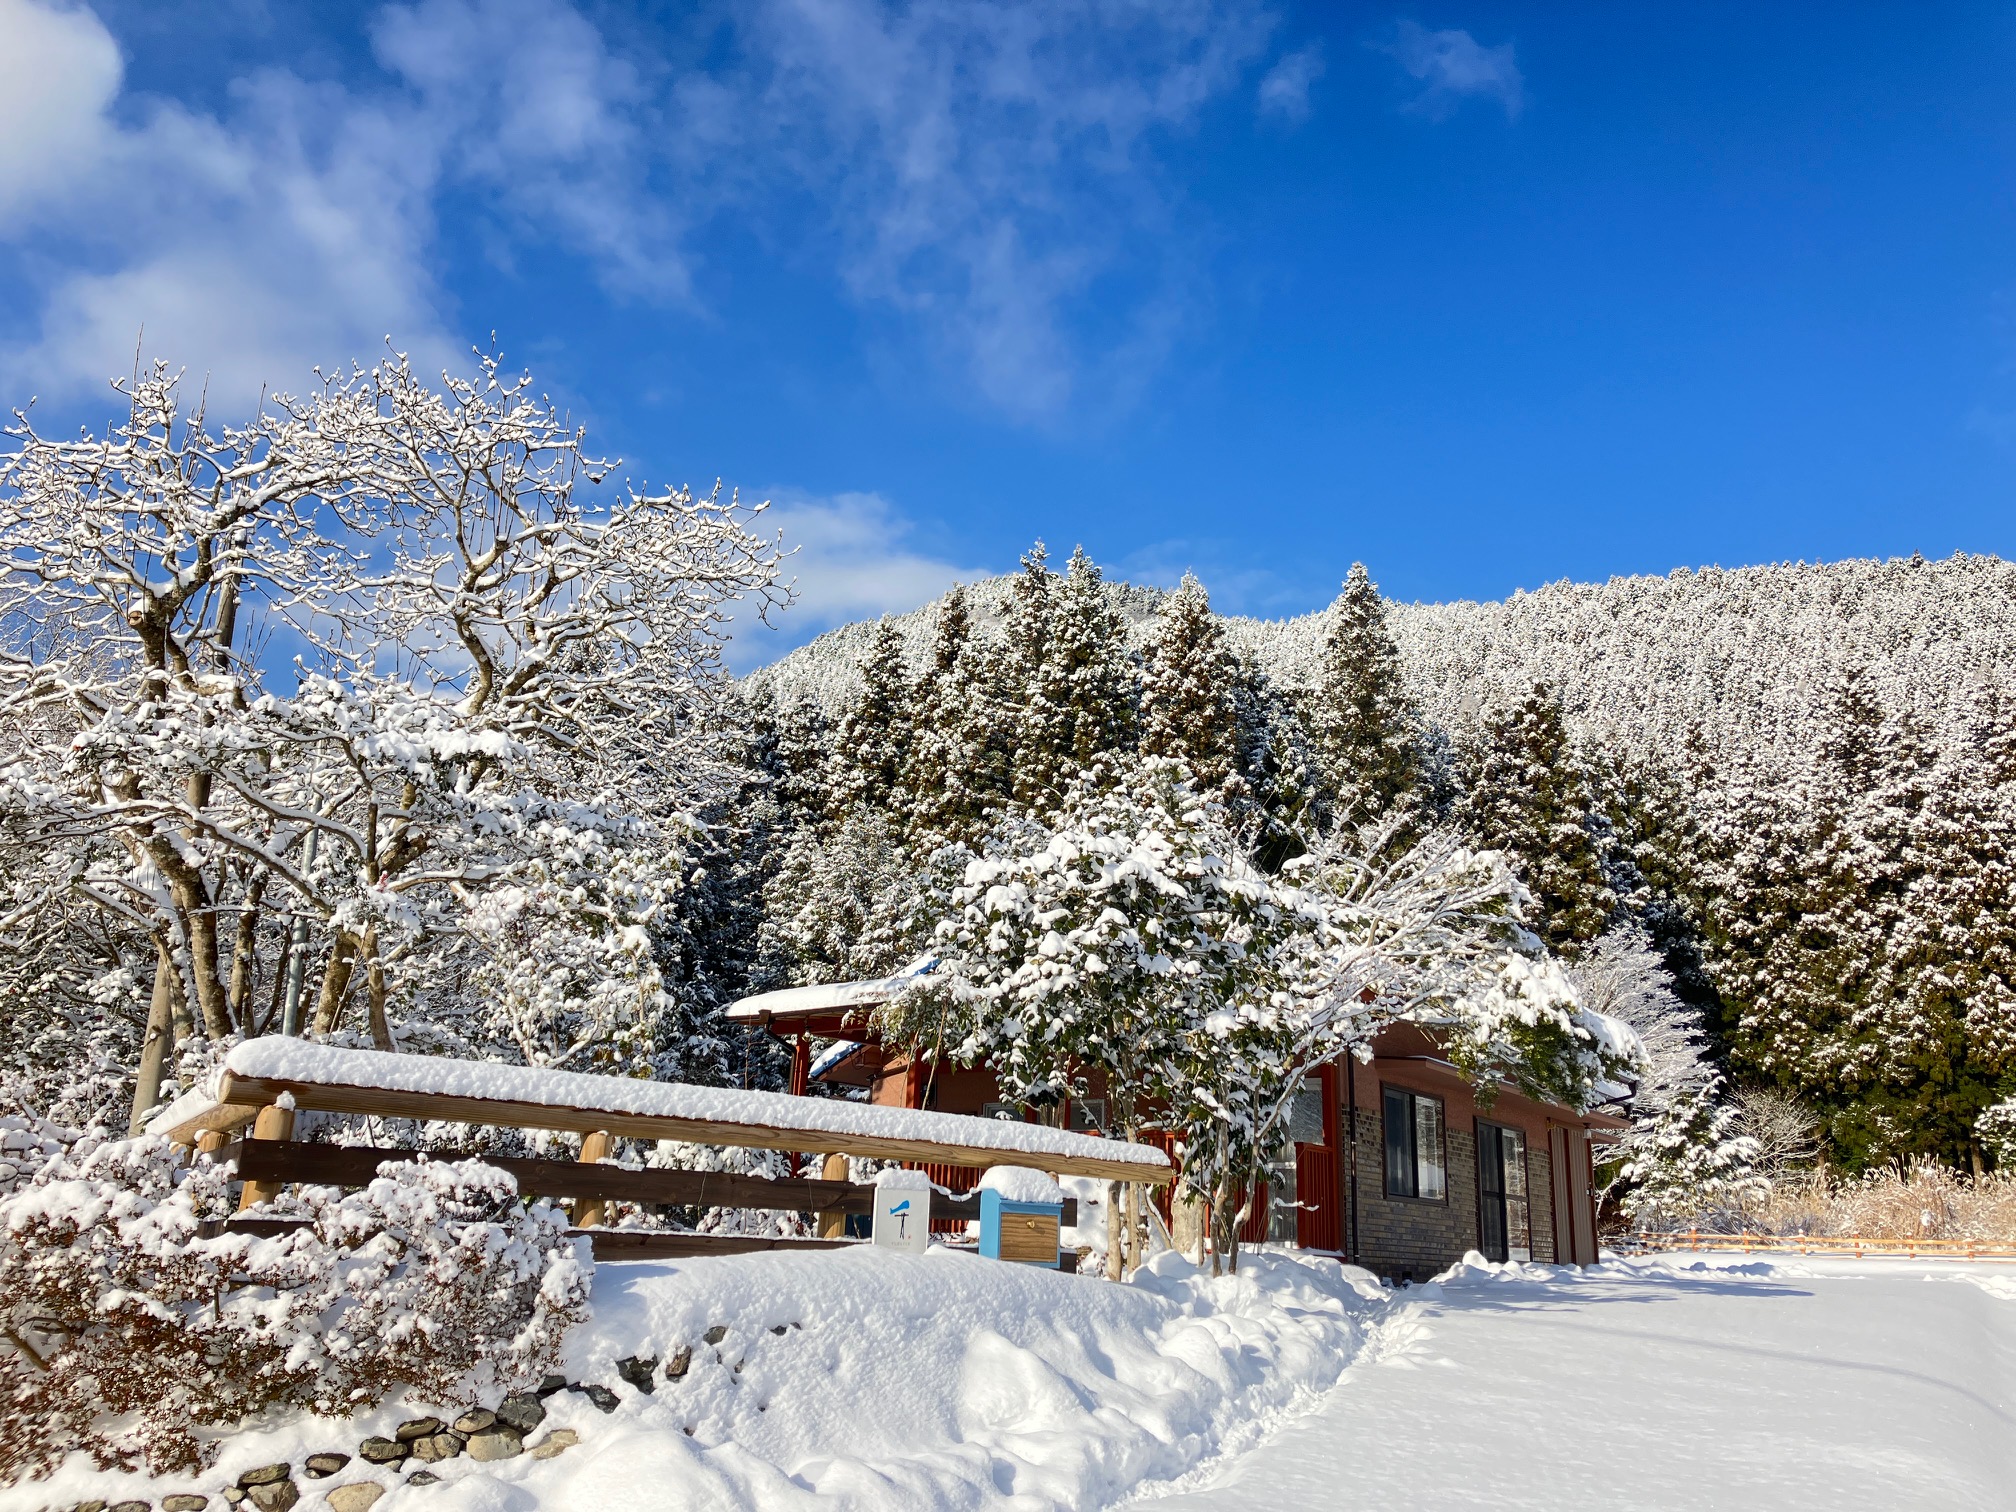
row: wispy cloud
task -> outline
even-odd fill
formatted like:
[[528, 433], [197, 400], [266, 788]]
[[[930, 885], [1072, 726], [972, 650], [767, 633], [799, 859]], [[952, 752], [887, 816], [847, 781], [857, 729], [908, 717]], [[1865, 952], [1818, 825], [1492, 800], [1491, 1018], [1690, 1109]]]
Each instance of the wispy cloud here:
[[[1276, 23], [1262, 0], [1198, 0], [1035, 8], [1006, 0], [761, 0], [727, 13], [696, 11], [660, 38], [628, 30], [620, 47], [567, 0], [420, 0], [381, 7], [367, 22], [376, 68], [336, 83], [269, 69], [238, 79], [216, 113], [126, 92], [116, 41], [92, 10], [45, 0], [0, 0], [0, 240], [25, 252], [32, 298], [0, 357], [0, 382], [51, 392], [95, 386], [130, 363], [136, 334], [233, 396], [375, 348], [388, 332], [431, 362], [457, 354], [470, 336], [437, 276], [454, 246], [548, 242], [585, 259], [615, 296], [702, 305], [697, 247], [725, 216], [749, 220], [798, 257], [826, 265], [849, 300], [886, 315], [979, 405], [1027, 422], [1067, 419], [1137, 388], [1185, 329], [1203, 256], [1185, 233], [1164, 150], [1258, 67]], [[1305, 52], [1270, 74], [1263, 107], [1292, 117], [1320, 60]]]
[[1524, 84], [1511, 42], [1486, 48], [1467, 31], [1454, 29], [1430, 30], [1410, 20], [1402, 20], [1390, 42], [1375, 45], [1394, 56], [1406, 73], [1423, 85], [1410, 101], [1408, 107], [1436, 119], [1444, 118], [1466, 98], [1475, 96], [1498, 100], [1508, 119], [1516, 119], [1524, 107]]
[[1325, 70], [1325, 61], [1320, 43], [1312, 43], [1285, 55], [1263, 76], [1257, 91], [1257, 102], [1261, 115], [1277, 117], [1293, 125], [1307, 119], [1311, 111], [1310, 94], [1312, 86]]
[[1325, 602], [1322, 580], [1297, 581], [1274, 567], [1255, 565], [1251, 551], [1229, 541], [1206, 538], [1176, 538], [1148, 544], [1126, 555], [1115, 565], [1112, 575], [1141, 585], [1173, 589], [1187, 571], [1195, 573], [1210, 595], [1213, 608], [1224, 614], [1277, 617], [1302, 613]]
[[[380, 12], [375, 36], [391, 78], [372, 90], [311, 83], [274, 69], [236, 80], [228, 112], [203, 115], [171, 101], [125, 97], [117, 45], [92, 11], [0, 0], [7, 72], [35, 81], [25, 99], [0, 75], [0, 200], [8, 239], [37, 253], [39, 307], [31, 331], [0, 354], [0, 377], [51, 395], [88, 391], [129, 367], [142, 330], [146, 349], [206, 377], [212, 396], [237, 404], [267, 386], [302, 387], [311, 366], [371, 357], [390, 333], [429, 365], [461, 361], [449, 303], [433, 278], [440, 197], [460, 182], [493, 190], [493, 204], [539, 208], [542, 234], [558, 237], [598, 261], [613, 282], [679, 286], [678, 272], [639, 258], [657, 223], [639, 212], [630, 128], [606, 110], [635, 84], [575, 13], [545, 0], [430, 3]], [[525, 44], [523, 70], [480, 66], [490, 97], [457, 75], [508, 33]]]
[[786, 488], [771, 493], [772, 505], [761, 518], [764, 530], [780, 532], [785, 546], [794, 553], [785, 566], [796, 579], [797, 600], [768, 626], [750, 616], [737, 622], [727, 656], [738, 672], [761, 665], [827, 629], [856, 620], [912, 610], [940, 596], [957, 582], [971, 582], [991, 575], [996, 569], [959, 565], [909, 544], [915, 526], [892, 502], [876, 493], [845, 492], [824, 497]]

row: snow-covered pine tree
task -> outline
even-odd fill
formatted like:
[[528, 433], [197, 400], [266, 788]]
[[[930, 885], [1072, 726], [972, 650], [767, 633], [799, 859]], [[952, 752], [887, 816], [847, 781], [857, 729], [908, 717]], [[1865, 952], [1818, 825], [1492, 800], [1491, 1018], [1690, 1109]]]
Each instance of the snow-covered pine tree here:
[[1468, 766], [1464, 812], [1465, 827], [1482, 844], [1508, 852], [1535, 905], [1534, 927], [1552, 948], [1570, 953], [1597, 938], [1608, 924], [1618, 901], [1608, 883], [1597, 835], [1599, 819], [1586, 771], [1566, 732], [1558, 697], [1538, 684], [1518, 701], [1489, 709]]
[[1240, 697], [1243, 671], [1210, 607], [1207, 592], [1194, 574], [1186, 572], [1177, 590], [1165, 600], [1158, 614], [1154, 635], [1143, 658], [1140, 704], [1140, 746], [1144, 755], [1184, 762], [1200, 792], [1233, 805], [1250, 796], [1242, 739], [1246, 710]]
[[940, 600], [929, 662], [919, 676], [910, 699], [914, 714], [909, 757], [904, 766], [897, 805], [906, 824], [926, 847], [945, 841], [974, 842], [986, 828], [988, 815], [1006, 801], [1009, 751], [999, 699], [997, 661], [974, 635], [967, 593], [962, 585]]
[[1038, 812], [1059, 802], [1065, 789], [1107, 756], [1133, 748], [1137, 730], [1137, 676], [1121, 618], [1108, 603], [1100, 570], [1081, 548], [1075, 549], [1061, 583], [1049, 577], [1037, 552], [1025, 561], [1026, 597], [1017, 596], [1017, 618], [1027, 605], [1030, 619], [1040, 607], [1047, 621], [1040, 639], [1040, 659], [1028, 670], [1017, 726], [1013, 784], [1015, 800]]
[[1605, 1195], [1640, 1222], [1676, 1222], [1741, 1199], [1750, 1191], [1754, 1144], [1735, 1130], [1736, 1110], [1724, 1103], [1721, 1072], [1706, 1058], [1706, 1039], [1700, 1015], [1674, 992], [1672, 979], [1649, 933], [1637, 922], [1625, 922], [1600, 936], [1567, 971], [1583, 1007], [1623, 1021], [1636, 1033], [1645, 1053], [1643, 1070], [1623, 1111], [1633, 1123], [1617, 1144]]
[[1329, 614], [1329, 627], [1323, 642], [1320, 679], [1307, 701], [1307, 722], [1333, 816], [1347, 823], [1374, 821], [1416, 802], [1422, 766], [1421, 738], [1417, 719], [1404, 690], [1399, 654], [1387, 625], [1383, 602], [1363, 563], [1354, 563]]
[[860, 808], [891, 810], [903, 784], [913, 736], [912, 688], [902, 636], [886, 615], [879, 622], [861, 668], [862, 688], [838, 727], [834, 757], [833, 792], [837, 811]]

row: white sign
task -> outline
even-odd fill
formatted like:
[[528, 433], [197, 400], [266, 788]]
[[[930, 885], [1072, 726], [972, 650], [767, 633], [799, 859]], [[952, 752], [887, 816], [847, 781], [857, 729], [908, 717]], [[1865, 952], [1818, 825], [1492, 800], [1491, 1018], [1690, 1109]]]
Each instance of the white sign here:
[[872, 1241], [874, 1245], [911, 1253], [923, 1253], [928, 1247], [931, 1191], [928, 1185], [910, 1186], [878, 1185], [875, 1190], [872, 1226]]

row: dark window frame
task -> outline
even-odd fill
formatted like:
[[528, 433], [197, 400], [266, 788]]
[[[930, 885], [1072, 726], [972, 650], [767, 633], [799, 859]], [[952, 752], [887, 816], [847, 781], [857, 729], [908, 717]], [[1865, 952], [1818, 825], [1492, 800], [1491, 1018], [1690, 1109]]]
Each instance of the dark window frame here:
[[[1449, 1158], [1450, 1137], [1446, 1098], [1405, 1085], [1381, 1082], [1380, 1121], [1382, 1164], [1382, 1192], [1386, 1200], [1447, 1207], [1450, 1201]], [[1438, 1107], [1437, 1126], [1440, 1131], [1442, 1190], [1439, 1196], [1419, 1196], [1421, 1157], [1414, 1140], [1418, 1125], [1417, 1102], [1432, 1102]], [[1413, 1168], [1407, 1174], [1408, 1191], [1394, 1191], [1393, 1142], [1387, 1125], [1391, 1097], [1402, 1094], [1407, 1100], [1407, 1114], [1404, 1124]]]
[[[1523, 1192], [1518, 1199], [1525, 1209], [1525, 1248], [1529, 1264], [1535, 1255], [1534, 1217], [1533, 1142], [1529, 1131], [1519, 1125], [1479, 1116], [1474, 1121], [1475, 1162], [1478, 1194], [1478, 1246], [1492, 1259], [1486, 1246], [1486, 1201], [1485, 1170], [1486, 1128], [1492, 1131], [1489, 1147], [1502, 1158], [1502, 1136], [1508, 1134], [1518, 1137]], [[1505, 1211], [1504, 1257], [1511, 1260], [1510, 1227], [1510, 1204], [1513, 1199], [1508, 1189], [1495, 1194]], [[1500, 1184], [1504, 1185], [1501, 1167]]]

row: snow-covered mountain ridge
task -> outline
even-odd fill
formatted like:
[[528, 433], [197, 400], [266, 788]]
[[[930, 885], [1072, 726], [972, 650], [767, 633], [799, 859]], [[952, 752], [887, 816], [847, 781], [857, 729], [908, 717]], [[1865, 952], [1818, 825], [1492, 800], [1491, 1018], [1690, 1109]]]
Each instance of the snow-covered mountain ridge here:
[[[1987, 687], [2016, 685], [2016, 564], [1991, 556], [1958, 554], [1939, 561], [1912, 558], [1677, 570], [1665, 576], [1614, 577], [1603, 583], [1556, 582], [1497, 602], [1389, 603], [1388, 618], [1411, 692], [1423, 714], [1455, 735], [1473, 727], [1479, 706], [1540, 680], [1554, 688], [1575, 731], [1644, 755], [1672, 754], [1696, 725], [1711, 748], [1802, 753], [1812, 740], [1813, 715], [1842, 671], [1858, 666], [1871, 670], [1893, 710], [1910, 713], [1936, 739]], [[767, 689], [782, 705], [808, 698], [835, 714], [852, 698], [874, 622], [864, 621], [832, 630], [743, 679], [749, 690]], [[1234, 641], [1279, 684], [1302, 688], [1314, 682], [1331, 610], [1281, 620], [1221, 616]], [[1116, 582], [1107, 591], [1138, 642], [1146, 639], [1164, 590]], [[977, 630], [997, 636], [1013, 576], [972, 584], [969, 594]], [[937, 614], [935, 605], [896, 618], [914, 662], [921, 662]]]

